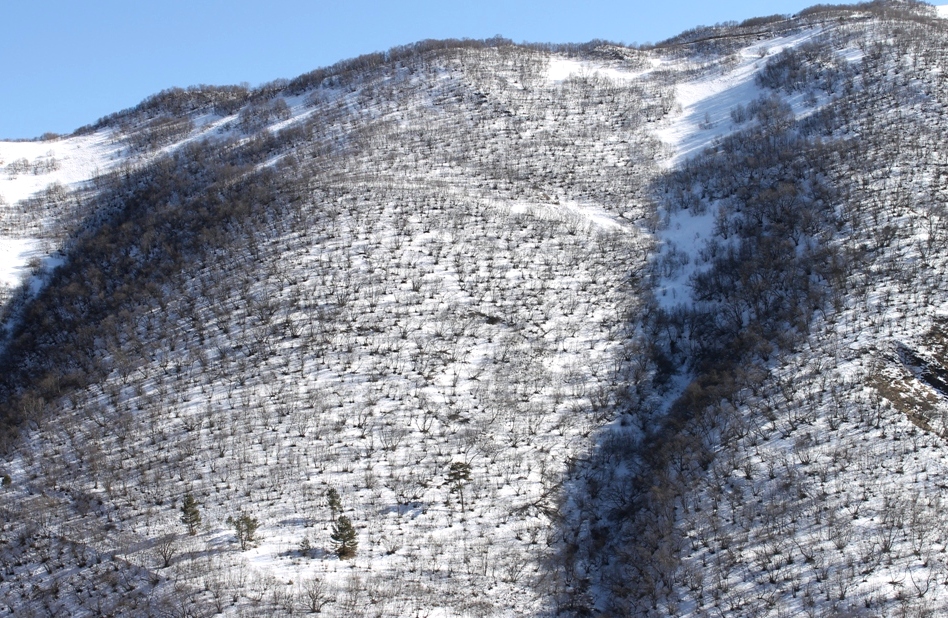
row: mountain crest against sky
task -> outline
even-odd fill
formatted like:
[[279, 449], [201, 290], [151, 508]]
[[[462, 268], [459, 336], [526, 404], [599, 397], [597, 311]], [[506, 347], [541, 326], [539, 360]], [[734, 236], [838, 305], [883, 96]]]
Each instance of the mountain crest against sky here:
[[164, 91], [64, 138], [0, 144], [0, 286], [2, 304], [0, 606], [15, 615], [508, 615], [937, 615], [946, 611], [943, 485], [948, 429], [948, 297], [943, 273], [948, 263], [944, 120], [948, 94], [948, 24], [927, 4], [893, 1], [826, 7], [689, 31], [651, 47], [516, 45], [506, 40], [425, 41], [256, 88], [202, 86]]

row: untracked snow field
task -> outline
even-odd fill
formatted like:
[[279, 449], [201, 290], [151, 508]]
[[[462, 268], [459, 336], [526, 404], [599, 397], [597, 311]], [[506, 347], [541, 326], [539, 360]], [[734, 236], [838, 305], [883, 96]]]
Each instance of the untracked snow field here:
[[636, 80], [648, 75], [652, 68], [638, 71], [630, 71], [601, 65], [597, 63], [557, 57], [551, 60], [546, 77], [554, 83], [562, 82], [572, 77], [593, 78], [604, 78], [619, 82]]

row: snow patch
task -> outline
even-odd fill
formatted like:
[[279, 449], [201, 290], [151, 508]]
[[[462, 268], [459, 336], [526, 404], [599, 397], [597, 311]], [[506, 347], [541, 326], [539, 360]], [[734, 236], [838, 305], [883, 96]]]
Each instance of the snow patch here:
[[593, 204], [585, 204], [572, 200], [548, 203], [525, 202], [514, 202], [509, 205], [509, 212], [513, 214], [528, 214], [535, 217], [569, 221], [585, 226], [601, 230], [629, 230], [624, 224], [616, 220], [614, 216], [601, 207]]
[[15, 287], [22, 281], [28, 270], [27, 266], [30, 260], [41, 255], [41, 243], [36, 239], [23, 239], [4, 237], [0, 237], [0, 287]]
[[818, 35], [822, 30], [818, 28], [788, 36], [755, 43], [746, 47], [740, 51], [738, 64], [729, 71], [678, 84], [674, 95], [682, 109], [681, 113], [656, 132], [657, 137], [670, 148], [673, 154], [663, 163], [669, 169], [677, 166], [689, 157], [697, 154], [709, 146], [717, 139], [734, 131], [736, 127], [731, 120], [731, 111], [737, 105], [751, 101], [760, 96], [760, 89], [754, 81], [754, 77], [767, 62], [767, 57], [792, 47], [796, 47]]
[[573, 76], [586, 77], [595, 77], [609, 79], [615, 81], [630, 81], [639, 79], [648, 74], [651, 70], [635, 71], [625, 71], [615, 68], [602, 66], [588, 61], [580, 61], [559, 57], [554, 57], [550, 61], [547, 73], [547, 80], [558, 83], [564, 81]]
[[[21, 211], [24, 207], [21, 202], [43, 192], [49, 187], [58, 185], [67, 190], [77, 189], [98, 175], [109, 171], [123, 161], [123, 147], [108, 130], [85, 135], [47, 141], [0, 142], [0, 215]], [[62, 261], [49, 256], [43, 239], [31, 236], [7, 224], [0, 231], [0, 299], [4, 298], [9, 290], [23, 284], [29, 277], [29, 262], [37, 258], [44, 270], [52, 270]], [[29, 282], [35, 293], [41, 279], [35, 277]]]
[[[108, 171], [122, 160], [123, 146], [112, 139], [110, 130], [60, 140], [20, 142], [0, 142], [0, 194], [9, 207], [43, 190], [51, 184], [58, 183], [73, 188], [77, 185]], [[17, 162], [29, 163], [29, 170], [19, 169]]]
[[754, 80], [756, 73], [765, 66], [769, 56], [799, 45], [818, 35], [823, 29], [817, 28], [793, 35], [758, 42], [745, 48], [739, 53], [739, 62], [729, 71], [678, 84], [676, 88], [676, 98], [683, 111], [656, 132], [658, 138], [670, 148], [673, 154], [663, 164], [668, 168], [674, 168], [685, 160], [709, 147], [715, 140], [733, 132], [736, 128], [730, 117], [730, 112], [735, 106], [757, 98], [761, 92]]
[[694, 215], [686, 209], [670, 218], [668, 227], [658, 234], [664, 249], [658, 257], [669, 261], [669, 276], [663, 277], [660, 285], [657, 290], [657, 298], [659, 305], [666, 309], [670, 309], [680, 304], [690, 304], [691, 300], [690, 278], [702, 264], [698, 253], [712, 235], [716, 213], [716, 209], [709, 208], [705, 213]]
[[938, 17], [945, 19], [948, 19], [948, 5], [940, 5], [935, 7]]

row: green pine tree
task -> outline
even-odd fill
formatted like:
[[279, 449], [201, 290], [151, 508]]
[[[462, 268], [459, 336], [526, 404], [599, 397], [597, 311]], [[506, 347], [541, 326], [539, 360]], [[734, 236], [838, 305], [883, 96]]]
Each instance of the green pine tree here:
[[181, 509], [181, 520], [186, 526], [190, 535], [195, 535], [201, 522], [201, 517], [197, 502], [191, 494], [187, 494], [184, 499]]
[[355, 556], [358, 547], [357, 534], [355, 529], [348, 517], [341, 514], [333, 525], [332, 529], [331, 538], [334, 544], [334, 550], [337, 556], [341, 559], [347, 559]]
[[331, 511], [331, 520], [335, 520], [337, 516], [342, 510], [342, 505], [340, 496], [338, 492], [335, 488], [330, 487], [327, 491], [326, 496], [328, 505]]
[[459, 496], [462, 514], [465, 508], [463, 488], [465, 484], [470, 480], [471, 474], [471, 468], [470, 464], [463, 462], [453, 462], [448, 470], [447, 481], [451, 484], [450, 493], [457, 493]]
[[234, 527], [237, 538], [242, 550], [245, 550], [253, 544], [256, 539], [255, 534], [260, 525], [257, 519], [247, 514], [242, 514], [236, 518], [228, 517], [226, 521], [230, 525]]

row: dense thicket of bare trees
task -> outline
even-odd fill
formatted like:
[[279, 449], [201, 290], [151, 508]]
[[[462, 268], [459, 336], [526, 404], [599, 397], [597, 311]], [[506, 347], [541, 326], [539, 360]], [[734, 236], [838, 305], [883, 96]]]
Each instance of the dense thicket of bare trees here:
[[[582, 46], [516, 46], [507, 41], [427, 41], [256, 88], [169, 89], [86, 130], [107, 132], [129, 152], [127, 163], [76, 193], [57, 185], [0, 214], [0, 224], [18, 231], [44, 227], [68, 258], [40, 290], [23, 290], [4, 310], [13, 330], [0, 358], [4, 506], [0, 540], [0, 605], [19, 615], [295, 615], [507, 614], [728, 615], [928, 614], [944, 610], [941, 479], [948, 422], [948, 332], [942, 319], [946, 265], [944, 28], [916, 3], [877, 2], [857, 8], [816, 7], [794, 20], [779, 16], [696, 30], [644, 51], [598, 42]], [[732, 69], [748, 42], [823, 24], [811, 42], [759, 60], [758, 96], [733, 108], [727, 135], [674, 170], [657, 165], [667, 154], [652, 132], [676, 112], [677, 82], [711, 77]], [[656, 240], [664, 229], [709, 214], [713, 224], [696, 253]], [[695, 268], [681, 306], [656, 296], [664, 283], [687, 268]], [[546, 74], [552, 58], [581, 67], [559, 82]], [[6, 174], [26, 174], [53, 161], [7, 162]]]

